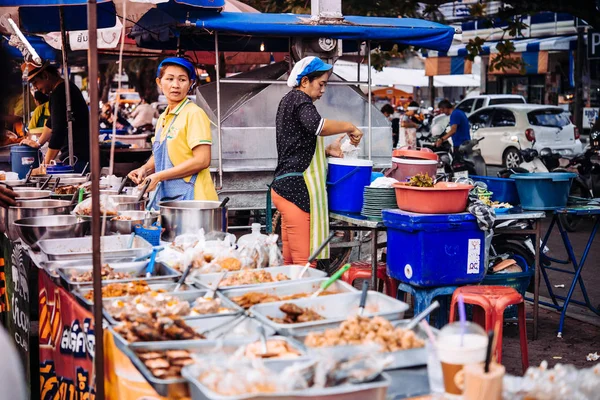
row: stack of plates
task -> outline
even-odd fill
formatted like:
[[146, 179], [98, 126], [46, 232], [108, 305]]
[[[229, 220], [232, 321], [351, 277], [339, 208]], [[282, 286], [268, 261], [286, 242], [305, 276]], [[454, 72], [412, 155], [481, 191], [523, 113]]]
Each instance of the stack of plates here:
[[364, 192], [364, 201], [361, 215], [371, 219], [382, 220], [382, 215], [381, 211], [384, 209], [397, 209], [396, 194], [394, 188], [379, 188], [365, 187]]

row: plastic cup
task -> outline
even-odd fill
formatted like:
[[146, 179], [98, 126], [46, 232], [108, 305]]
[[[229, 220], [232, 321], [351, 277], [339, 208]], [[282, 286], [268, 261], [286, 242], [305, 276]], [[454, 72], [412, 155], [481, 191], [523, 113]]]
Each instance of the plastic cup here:
[[505, 367], [499, 364], [491, 363], [489, 372], [486, 375], [483, 364], [470, 365], [464, 366], [464, 375], [465, 379], [463, 400], [502, 400], [503, 396], [503, 379], [505, 372]]
[[486, 356], [488, 338], [483, 329], [479, 326], [473, 323], [467, 322], [463, 333], [460, 322], [456, 322], [447, 325], [441, 330], [436, 345], [438, 357], [441, 361], [445, 392], [447, 398], [459, 398], [463, 394], [464, 380], [464, 374], [462, 371], [464, 366], [484, 363]]

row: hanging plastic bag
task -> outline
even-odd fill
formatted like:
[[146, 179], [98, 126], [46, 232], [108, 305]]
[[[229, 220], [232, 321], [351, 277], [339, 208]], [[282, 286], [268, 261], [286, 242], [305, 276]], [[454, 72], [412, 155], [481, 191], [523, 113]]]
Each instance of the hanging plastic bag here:
[[[117, 204], [107, 195], [101, 195], [99, 201], [100, 199], [100, 211], [101, 215], [112, 216], [118, 216]], [[91, 197], [87, 199], [76, 205], [72, 213], [79, 216], [92, 216], [92, 199]]]

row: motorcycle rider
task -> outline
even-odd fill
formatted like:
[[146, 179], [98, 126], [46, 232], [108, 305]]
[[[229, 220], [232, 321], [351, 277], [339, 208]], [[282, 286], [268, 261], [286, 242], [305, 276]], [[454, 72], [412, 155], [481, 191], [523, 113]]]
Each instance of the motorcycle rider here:
[[453, 107], [449, 100], [443, 99], [438, 105], [440, 112], [450, 116], [449, 127], [446, 131], [436, 142], [436, 147], [440, 147], [443, 143], [445, 141], [452, 137], [453, 146], [456, 152], [460, 145], [467, 141], [471, 140], [469, 122], [466, 114], [462, 111]]

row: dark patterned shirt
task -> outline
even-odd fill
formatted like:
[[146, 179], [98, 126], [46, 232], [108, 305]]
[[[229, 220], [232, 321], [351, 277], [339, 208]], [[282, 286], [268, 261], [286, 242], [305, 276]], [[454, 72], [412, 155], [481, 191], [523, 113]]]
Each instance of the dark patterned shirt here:
[[[276, 141], [278, 156], [278, 163], [275, 173], [275, 177], [290, 173], [302, 173], [307, 170], [315, 153], [317, 138], [321, 131], [325, 120], [319, 114], [310, 97], [300, 90], [294, 89], [283, 97], [279, 105], [276, 118]], [[276, 193], [297, 206], [305, 212], [310, 212], [310, 198], [303, 176], [293, 176], [284, 178], [274, 182], [272, 186]]]

